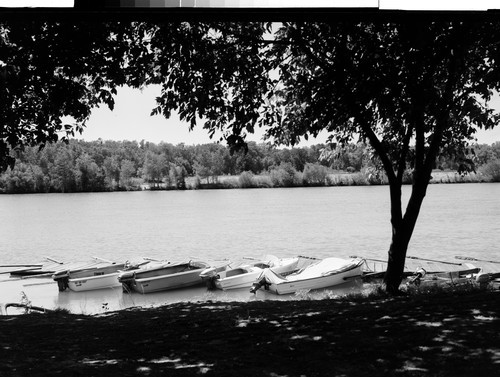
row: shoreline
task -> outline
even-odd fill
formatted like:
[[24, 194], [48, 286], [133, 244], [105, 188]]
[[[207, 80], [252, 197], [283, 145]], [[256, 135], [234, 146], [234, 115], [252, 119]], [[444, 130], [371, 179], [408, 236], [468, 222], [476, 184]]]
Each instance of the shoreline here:
[[[191, 176], [186, 178], [186, 184], [184, 188], [179, 188], [172, 186], [166, 186], [164, 182], [154, 184], [143, 182], [135, 188], [121, 188], [110, 190], [70, 191], [66, 192], [52, 191], [14, 192], [9, 192], [0, 189], [0, 195], [44, 194], [84, 193], [93, 192], [97, 193], [106, 192], [130, 192], [153, 191], [186, 191], [209, 190], [255, 189], [292, 188], [337, 187], [364, 186], [388, 186], [388, 183], [384, 181], [373, 181], [368, 178], [361, 172], [356, 172], [352, 173], [342, 171], [334, 173], [330, 173], [324, 182], [312, 184], [298, 181], [288, 185], [273, 185], [269, 175], [263, 174], [248, 176], [243, 183], [239, 180], [241, 175], [230, 175], [218, 176], [215, 183], [201, 183], [199, 176]], [[480, 173], [472, 173], [465, 175], [461, 175], [455, 171], [446, 171], [434, 170], [429, 184], [462, 184], [499, 183]], [[409, 186], [412, 182], [405, 182], [402, 186]]]
[[0, 346], [2, 350], [0, 376], [53, 376], [58, 374], [104, 376], [166, 375], [173, 376], [205, 375], [210, 376], [384, 376], [388, 375], [413, 376], [451, 376], [496, 375], [500, 366], [500, 344], [497, 337], [500, 327], [500, 291], [484, 290], [457, 291], [453, 290], [394, 297], [350, 297], [339, 299], [288, 301], [221, 302], [178, 303], [150, 309], [129, 309], [92, 316], [69, 314], [63, 311], [52, 313], [0, 317]]

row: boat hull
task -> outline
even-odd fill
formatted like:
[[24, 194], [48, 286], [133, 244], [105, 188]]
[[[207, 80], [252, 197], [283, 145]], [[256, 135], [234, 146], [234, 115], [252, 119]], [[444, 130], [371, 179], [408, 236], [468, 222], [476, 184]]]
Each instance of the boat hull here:
[[117, 278], [123, 285], [125, 290], [132, 290], [144, 294], [156, 292], [165, 291], [205, 284], [199, 275], [208, 265], [202, 262], [191, 262], [171, 265], [165, 265], [154, 268], [141, 270], [140, 269], [128, 274], [122, 274]]
[[232, 276], [227, 276], [221, 273], [219, 278], [215, 280], [215, 284], [216, 288], [223, 290], [237, 289], [242, 288], [247, 288], [251, 286], [260, 275], [263, 270], [257, 267], [250, 267], [245, 269], [241, 268], [232, 270], [231, 272], [236, 272], [238, 273]]
[[[264, 268], [262, 268], [263, 264], [260, 262], [253, 265], [244, 266], [237, 268], [229, 269], [218, 274], [219, 277], [215, 279], [214, 284], [216, 288], [224, 290], [247, 288], [251, 287], [261, 274]], [[274, 264], [270, 268], [277, 273], [284, 274], [292, 271], [297, 268], [298, 258], [288, 258], [284, 259], [277, 259], [273, 262]]]
[[193, 271], [185, 273], [177, 274], [175, 276], [162, 276], [153, 278], [135, 279], [133, 286], [134, 291], [144, 294], [149, 293], [176, 289], [194, 286], [203, 284], [203, 282], [199, 276], [199, 271]]
[[111, 264], [101, 267], [89, 268], [61, 271], [54, 274], [53, 278], [58, 284], [60, 292], [68, 289], [72, 291], [78, 292], [95, 290], [118, 287], [122, 284], [118, 280], [118, 276], [121, 271], [129, 267], [125, 264]]
[[360, 267], [357, 267], [345, 273], [340, 273], [335, 275], [308, 279], [306, 280], [280, 284], [274, 284], [269, 287], [269, 290], [280, 295], [294, 293], [301, 290], [314, 290], [327, 288], [346, 283], [351, 278], [361, 276], [362, 272]]
[[[286, 277], [275, 272], [267, 268], [258, 279], [266, 288], [268, 290], [279, 295], [288, 294], [303, 290], [314, 290], [327, 288], [343, 284], [362, 275], [362, 268], [363, 260], [344, 261], [345, 265], [341, 266], [342, 260], [335, 258], [326, 258], [325, 262], [333, 262], [339, 264], [339, 267], [333, 270], [327, 270], [310, 273], [317, 267], [313, 265], [308, 266], [304, 271], [293, 274]], [[315, 265], [320, 266], [323, 262], [319, 262]]]
[[113, 273], [99, 276], [86, 277], [86, 278], [68, 279], [68, 285], [69, 289], [76, 292], [96, 290], [110, 288], [120, 287], [122, 285], [118, 280], [118, 272]]

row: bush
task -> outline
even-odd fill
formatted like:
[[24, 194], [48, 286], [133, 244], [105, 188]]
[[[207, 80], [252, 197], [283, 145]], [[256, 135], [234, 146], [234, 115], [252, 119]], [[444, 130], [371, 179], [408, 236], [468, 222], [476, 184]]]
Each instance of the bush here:
[[303, 181], [304, 185], [311, 186], [321, 186], [325, 185], [327, 180], [328, 174], [328, 170], [325, 166], [318, 164], [307, 163], [303, 171]]
[[240, 174], [238, 179], [239, 185], [239, 187], [244, 188], [249, 188], [256, 187], [256, 185], [254, 179], [253, 173], [248, 171], [245, 171]]
[[360, 172], [352, 174], [329, 174], [327, 177], [327, 184], [330, 186], [363, 186], [369, 184], [364, 174]]
[[370, 185], [380, 185], [389, 183], [384, 172], [375, 168], [369, 167], [370, 168], [366, 168], [362, 169], [362, 173], [365, 175], [366, 179]]
[[131, 178], [123, 185], [123, 189], [127, 191], [137, 191], [141, 190], [141, 185], [143, 182], [143, 180], [139, 178]]
[[403, 184], [412, 184], [413, 182], [413, 171], [411, 170], [405, 170], [403, 174], [403, 176], [402, 180]]
[[187, 188], [186, 181], [187, 174], [186, 169], [182, 166], [171, 166], [170, 170], [169, 171], [169, 180], [174, 184], [177, 189], [183, 190]]
[[233, 189], [240, 188], [239, 179], [239, 177], [231, 176], [223, 176], [219, 184], [220, 188], [229, 189]]
[[270, 172], [270, 176], [272, 183], [274, 187], [289, 187], [300, 186], [302, 180], [300, 175], [290, 163], [282, 163], [278, 166], [273, 168]]
[[366, 175], [360, 172], [350, 175], [350, 184], [348, 185], [363, 186], [371, 184], [367, 178]]
[[186, 188], [189, 189], [199, 189], [201, 185], [201, 181], [200, 177], [196, 175], [196, 176], [190, 178], [186, 180]]
[[491, 161], [484, 165], [480, 168], [480, 172], [484, 175], [486, 179], [492, 182], [500, 182], [500, 160], [496, 158], [496, 160]]
[[269, 175], [257, 175], [259, 176], [254, 176], [253, 179], [255, 183], [255, 187], [260, 188], [272, 188], [273, 186], [272, 181]]

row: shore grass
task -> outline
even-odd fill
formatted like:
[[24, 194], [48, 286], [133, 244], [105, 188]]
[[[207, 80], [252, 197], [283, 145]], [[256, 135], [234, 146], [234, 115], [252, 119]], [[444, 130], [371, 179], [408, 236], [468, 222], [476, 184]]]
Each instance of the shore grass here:
[[0, 317], [0, 376], [53, 376], [57, 375], [114, 376], [359, 376], [496, 376], [500, 367], [500, 291], [474, 289], [440, 290], [392, 297], [377, 292], [333, 299], [280, 301], [179, 303], [152, 309], [138, 308], [92, 316], [74, 315], [63, 312]]
[[[354, 186], [383, 185], [387, 184], [387, 180], [383, 177], [375, 180], [370, 178], [368, 175], [361, 172], [349, 172], [337, 171], [326, 175], [324, 181], [311, 183], [304, 179], [302, 173], [298, 173], [294, 180], [286, 184], [273, 178], [270, 174], [265, 174], [255, 175], [249, 172], [245, 172], [238, 176], [220, 176], [212, 183], [204, 183], [197, 177], [190, 177], [186, 179], [186, 187], [189, 189], [223, 189], [256, 188], [291, 187], [326, 186], [330, 187], [337, 186]], [[472, 173], [465, 175], [461, 175], [454, 171], [449, 171], [433, 170], [432, 175], [431, 184], [481, 183], [492, 182], [492, 178], [481, 173]]]

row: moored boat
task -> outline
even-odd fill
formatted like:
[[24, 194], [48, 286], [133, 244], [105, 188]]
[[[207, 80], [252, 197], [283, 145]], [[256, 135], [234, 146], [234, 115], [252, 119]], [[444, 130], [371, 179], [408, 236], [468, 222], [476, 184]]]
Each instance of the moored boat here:
[[62, 270], [53, 274], [52, 277], [58, 284], [59, 291], [64, 291], [67, 289], [77, 292], [95, 290], [115, 287], [119, 287], [121, 284], [118, 280], [118, 275], [120, 271], [131, 268], [129, 264], [125, 263], [116, 264], [112, 263], [104, 266], [70, 270]]
[[135, 291], [143, 294], [147, 293], [170, 290], [181, 288], [194, 286], [204, 284], [200, 276], [201, 271], [209, 267], [207, 263], [199, 261], [189, 261], [178, 263], [164, 263], [146, 268], [142, 268], [132, 271], [123, 271], [118, 276], [118, 281], [122, 284], [125, 291]]
[[203, 271], [201, 275], [202, 279], [206, 280], [209, 288], [226, 290], [251, 287], [252, 285], [265, 268], [271, 268], [275, 272], [283, 274], [291, 272], [297, 268], [299, 257], [289, 258], [279, 258], [273, 255], [269, 255], [260, 260], [250, 263], [241, 264], [234, 267], [227, 265], [223, 268], [214, 268]]
[[413, 286], [421, 288], [425, 288], [441, 286], [455, 286], [459, 285], [481, 283], [481, 277], [479, 274], [481, 269], [469, 265], [468, 268], [436, 273], [427, 273], [424, 268], [419, 268], [414, 274], [414, 275], [407, 278], [407, 286]]
[[330, 257], [312, 263], [298, 271], [285, 276], [285, 275], [277, 273], [271, 269], [265, 269], [258, 278], [251, 288], [250, 292], [254, 293], [263, 286], [265, 289], [278, 294], [288, 294], [303, 290], [312, 290], [326, 288], [342, 284], [353, 278], [359, 277], [363, 274], [361, 267], [365, 260], [356, 258], [352, 259], [345, 259]]

